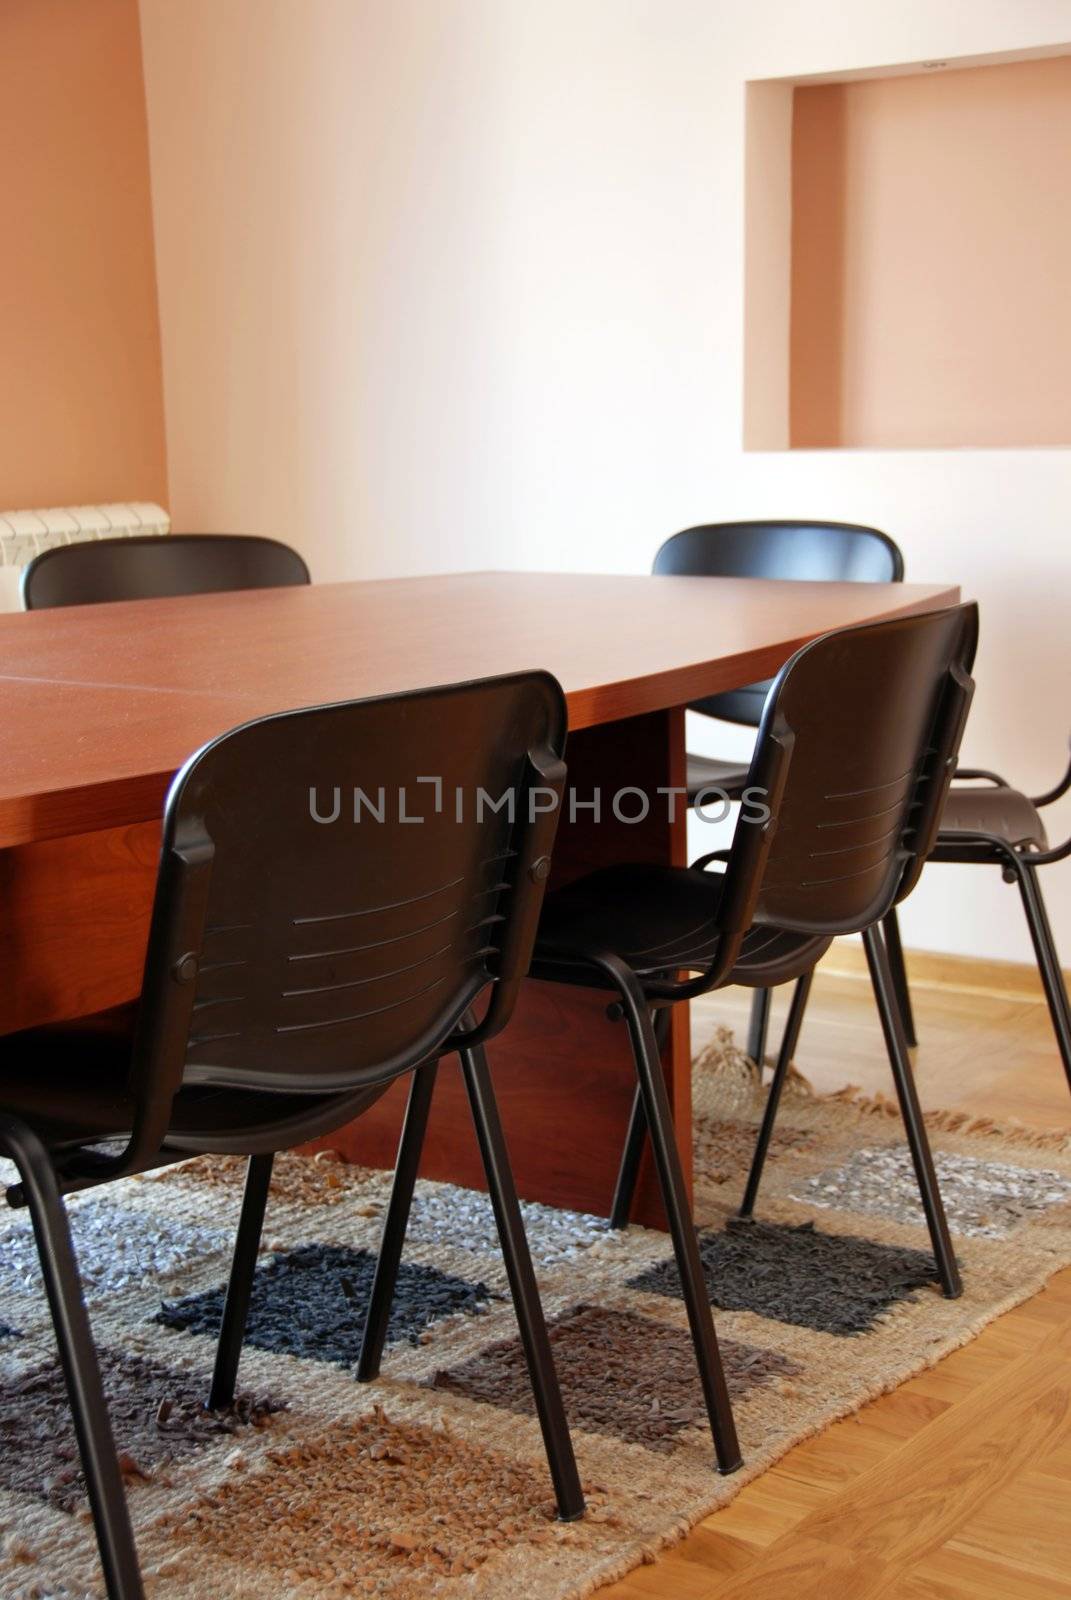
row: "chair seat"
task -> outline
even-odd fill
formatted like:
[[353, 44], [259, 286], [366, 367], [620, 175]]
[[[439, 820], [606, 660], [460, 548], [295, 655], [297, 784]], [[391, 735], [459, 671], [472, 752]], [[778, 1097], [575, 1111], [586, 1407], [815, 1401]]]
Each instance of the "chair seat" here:
[[[1042, 849], [1047, 849], [1047, 838], [1043, 822], [1036, 808], [1025, 794], [1010, 788], [971, 783], [967, 784], [953, 784], [946, 800], [940, 827], [941, 837], [958, 832], [982, 832], [994, 835], [1013, 845], [1026, 841]], [[940, 842], [934, 852], [934, 858], [939, 860], [941, 848]]]
[[[532, 972], [538, 978], [542, 970], [560, 980], [570, 975], [561, 969], [592, 951], [618, 955], [641, 977], [709, 965], [716, 951], [719, 937], [715, 923], [723, 885], [722, 874], [687, 868], [634, 864], [599, 869], [545, 898]], [[794, 979], [811, 969], [833, 939], [755, 925], [747, 934], [730, 982], [753, 987], [768, 987]], [[574, 975], [569, 981], [592, 984], [589, 969]]]
[[[134, 1104], [127, 1085], [138, 1005], [132, 1004], [67, 1022], [23, 1031], [0, 1039], [0, 1108], [30, 1123], [50, 1147], [57, 1148], [125, 1137], [132, 1131]], [[253, 1154], [262, 1147], [276, 1149], [342, 1125], [377, 1099], [390, 1085], [378, 1085], [342, 1095], [297, 1095], [204, 1086], [183, 1088], [174, 1100], [166, 1148], [191, 1153]]]
[[746, 784], [750, 768], [748, 763], [735, 762], [708, 757], [688, 752], [686, 758], [687, 799], [690, 806], [695, 804], [697, 796], [707, 789], [721, 789], [732, 799], [738, 798]]

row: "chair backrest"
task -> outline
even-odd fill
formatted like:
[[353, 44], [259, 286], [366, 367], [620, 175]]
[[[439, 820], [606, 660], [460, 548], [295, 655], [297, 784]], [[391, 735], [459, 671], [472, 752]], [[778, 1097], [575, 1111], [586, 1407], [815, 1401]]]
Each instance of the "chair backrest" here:
[[309, 584], [308, 566], [295, 550], [276, 540], [252, 536], [212, 534], [169, 534], [162, 536], [134, 536], [95, 540], [56, 547], [41, 553], [28, 564], [22, 577], [22, 599], [27, 610], [124, 600], [134, 600], [234, 590]]
[[722, 915], [727, 930], [739, 932], [756, 922], [796, 931], [831, 935], [862, 931], [910, 892], [933, 845], [973, 691], [971, 672], [977, 640], [977, 605], [971, 604], [851, 628], [824, 635], [796, 653], [778, 675], [764, 709], [749, 778], [754, 804], [769, 806], [769, 822], [755, 821], [746, 799], [728, 863]]
[[[756, 577], [790, 580], [881, 582], [903, 581], [903, 556], [894, 541], [880, 530], [860, 525], [804, 520], [734, 522], [696, 526], [669, 537], [656, 554], [652, 571], [657, 575]], [[758, 727], [772, 679], [706, 698], [690, 708], [732, 722]]]
[[477, 1033], [484, 1038], [504, 1025], [529, 964], [564, 779], [565, 703], [559, 684], [548, 673], [531, 672], [454, 686], [283, 713], [241, 725], [201, 749], [177, 775], [168, 798], [131, 1087], [143, 1099], [188, 1084], [226, 1085], [290, 1093], [346, 1093], [385, 1081], [436, 1054], [487, 990]]

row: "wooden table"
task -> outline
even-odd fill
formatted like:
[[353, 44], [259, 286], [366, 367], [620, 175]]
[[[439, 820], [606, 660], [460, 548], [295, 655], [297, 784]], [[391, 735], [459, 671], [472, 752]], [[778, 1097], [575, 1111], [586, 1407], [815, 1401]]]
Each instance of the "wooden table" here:
[[[952, 604], [959, 591], [947, 587], [736, 580], [483, 573], [245, 592], [0, 616], [0, 895], [0, 1033], [83, 1014], [128, 1000], [139, 988], [164, 797], [173, 772], [198, 745], [240, 721], [279, 710], [535, 667], [554, 671], [568, 695], [570, 781], [582, 798], [594, 788], [682, 786], [684, 779], [684, 705], [696, 698], [770, 676], [802, 642], [834, 627]], [[531, 983], [491, 1056], [521, 1194], [531, 1198], [606, 1213], [634, 1080], [624, 1030], [606, 1019], [604, 995]], [[614, 860], [686, 861], [685, 809], [654, 806], [644, 824], [593, 823], [585, 810], [560, 827], [553, 882]], [[423, 1169], [430, 1176], [479, 1185], [482, 1172], [458, 1075], [452, 1064], [441, 1073]], [[355, 1160], [391, 1165], [404, 1090], [398, 1084], [358, 1123], [331, 1142]], [[686, 1170], [691, 1171], [687, 1008], [676, 1008], [665, 1066]], [[637, 1216], [656, 1221], [660, 1211], [648, 1173], [638, 1194]]]

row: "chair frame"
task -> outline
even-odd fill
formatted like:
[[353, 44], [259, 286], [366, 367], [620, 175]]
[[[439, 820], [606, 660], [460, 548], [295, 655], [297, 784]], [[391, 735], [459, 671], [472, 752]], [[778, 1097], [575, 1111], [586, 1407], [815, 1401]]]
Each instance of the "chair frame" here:
[[[772, 819], [764, 826], [738, 829], [730, 849], [708, 853], [692, 866], [705, 870], [717, 862], [725, 868], [726, 885], [717, 920], [723, 934], [709, 968], [693, 981], [640, 977], [621, 961], [610, 967], [604, 952], [585, 951], [586, 962], [612, 978], [627, 1018], [645, 1014], [647, 1027], [629, 1026], [642, 1085], [635, 1095], [615, 1187], [610, 1223], [619, 1228], [627, 1226], [645, 1139], [661, 1112], [643, 1088], [642, 1077], [654, 1071], [661, 1077], [658, 1043], [650, 1012], [731, 983], [744, 934], [751, 926], [787, 779], [793, 740], [779, 735], [776, 694], [802, 654], [824, 643], [821, 639], [804, 648], [782, 670], [767, 701], [748, 784], [765, 791]], [[944, 1295], [953, 1299], [962, 1293], [962, 1281], [951, 1240], [908, 1055], [895, 977], [880, 926], [891, 904], [862, 933], [905, 1130]], [[935, 764], [910, 832], [913, 836], [910, 857], [892, 904], [909, 894], [937, 837], [940, 813], [951, 779], [973, 692], [971, 677], [952, 667], [932, 740]], [[781, 1096], [813, 978], [813, 964], [800, 971], [739, 1214], [752, 1216]], [[548, 960], [542, 945], [537, 945], [533, 975], [560, 981], [579, 981]], [[690, 1270], [678, 1254], [678, 1264], [686, 1286]], [[574, 965], [583, 966], [579, 952], [572, 952]]]

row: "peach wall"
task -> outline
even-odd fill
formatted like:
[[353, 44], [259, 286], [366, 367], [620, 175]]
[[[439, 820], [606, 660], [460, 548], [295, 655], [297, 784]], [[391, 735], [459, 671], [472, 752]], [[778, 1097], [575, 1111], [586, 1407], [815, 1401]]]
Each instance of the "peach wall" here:
[[497, 56], [512, 0], [141, 0], [164, 361], [172, 519], [177, 528], [275, 535], [301, 548], [317, 581], [456, 567], [467, 560], [466, 540], [488, 482], [488, 456], [509, 447], [505, 410], [490, 437], [483, 403], [489, 388], [505, 378], [488, 367], [488, 334], [500, 321], [501, 136], [509, 121]]
[[8, 508], [121, 500], [167, 501], [165, 436], [145, 108], [137, 0], [5, 0], [0, 7], [0, 185], [0, 319], [4, 366], [0, 384], [0, 505]]
[[1071, 437], [1071, 56], [797, 88], [794, 104], [790, 435], [793, 446], [909, 447], [1068, 445]]

